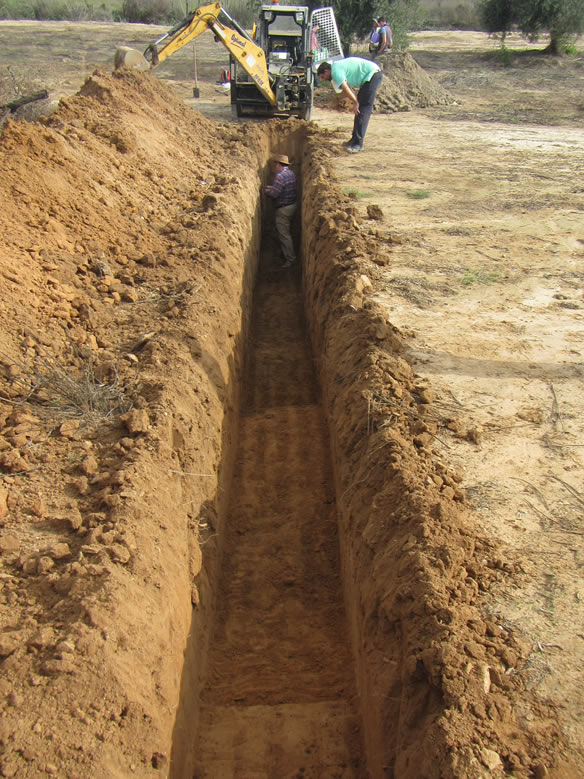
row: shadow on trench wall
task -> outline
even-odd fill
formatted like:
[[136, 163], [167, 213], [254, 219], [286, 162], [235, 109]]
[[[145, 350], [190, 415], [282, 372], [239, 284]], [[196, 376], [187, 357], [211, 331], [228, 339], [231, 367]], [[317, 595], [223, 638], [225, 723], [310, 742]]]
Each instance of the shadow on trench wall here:
[[192, 356], [205, 366], [211, 384], [223, 399], [224, 413], [221, 431], [221, 457], [218, 476], [218, 486], [214, 498], [199, 505], [195, 521], [199, 530], [197, 536], [199, 545], [191, 559], [195, 560], [193, 575], [193, 601], [192, 618], [184, 652], [179, 697], [172, 735], [169, 776], [175, 779], [186, 779], [192, 776], [199, 717], [199, 699], [206, 671], [209, 641], [212, 634], [223, 547], [223, 530], [229, 499], [229, 490], [238, 435], [241, 383], [245, 346], [249, 329], [252, 293], [257, 267], [261, 234], [261, 211], [259, 197], [252, 222], [248, 245], [242, 250], [241, 261], [244, 268], [241, 296], [242, 325], [236, 336], [229, 362], [229, 380], [217, 386], [221, 375], [212, 356], [200, 351]]

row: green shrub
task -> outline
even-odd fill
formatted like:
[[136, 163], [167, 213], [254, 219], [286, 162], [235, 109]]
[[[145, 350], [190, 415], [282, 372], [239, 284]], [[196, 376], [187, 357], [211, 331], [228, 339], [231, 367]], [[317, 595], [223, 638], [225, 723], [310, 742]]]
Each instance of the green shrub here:
[[185, 9], [172, 0], [123, 0], [121, 11], [121, 20], [132, 23], [155, 24], [169, 24], [177, 21], [183, 18], [185, 14]]
[[425, 28], [446, 29], [450, 28], [459, 29], [479, 29], [480, 20], [476, 0], [421, 0], [421, 9], [426, 19]]
[[112, 0], [102, 0], [102, 2], [95, 3], [90, 0], [24, 0], [0, 0], [0, 19], [35, 19], [41, 21], [49, 20], [94, 21], [110, 21], [114, 18]]

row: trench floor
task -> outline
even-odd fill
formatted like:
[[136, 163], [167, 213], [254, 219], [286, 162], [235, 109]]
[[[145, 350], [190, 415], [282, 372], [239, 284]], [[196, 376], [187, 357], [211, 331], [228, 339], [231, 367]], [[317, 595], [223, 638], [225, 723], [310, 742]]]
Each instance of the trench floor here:
[[209, 649], [209, 675], [202, 699], [195, 779], [259, 779], [358, 777], [364, 776], [359, 723], [355, 703], [354, 673], [343, 604], [334, 495], [326, 425], [319, 399], [313, 362], [305, 328], [299, 268], [277, 271], [265, 240], [255, 294], [237, 456], [226, 531], [224, 558], [214, 636]]

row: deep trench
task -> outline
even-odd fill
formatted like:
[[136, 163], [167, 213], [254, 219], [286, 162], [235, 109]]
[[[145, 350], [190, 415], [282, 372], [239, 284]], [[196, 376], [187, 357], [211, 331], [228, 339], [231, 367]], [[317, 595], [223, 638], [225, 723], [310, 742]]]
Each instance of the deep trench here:
[[302, 287], [299, 266], [281, 272], [277, 264], [277, 242], [269, 229], [264, 231], [246, 354], [238, 439], [223, 540], [222, 560], [212, 632], [206, 658], [207, 673], [199, 698], [196, 732], [192, 733], [193, 775], [196, 779], [238, 777], [355, 777], [364, 775], [359, 719], [349, 635], [344, 611], [334, 490], [328, 438], [303, 311]]

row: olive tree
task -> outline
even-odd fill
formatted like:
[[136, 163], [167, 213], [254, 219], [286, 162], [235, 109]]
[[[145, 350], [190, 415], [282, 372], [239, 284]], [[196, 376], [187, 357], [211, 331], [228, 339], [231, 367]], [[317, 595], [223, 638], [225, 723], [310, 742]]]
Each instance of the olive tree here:
[[377, 6], [375, 0], [331, 0], [345, 56], [349, 56], [352, 43], [364, 37], [370, 32], [372, 25], [372, 18], [377, 15]]
[[561, 54], [571, 39], [584, 31], [584, 0], [484, 0], [481, 4], [481, 17], [486, 30], [490, 33], [499, 33], [504, 36], [515, 26], [530, 40], [535, 41], [543, 34], [549, 34], [550, 41], [546, 51], [553, 54]]
[[417, 21], [419, 17], [419, 0], [332, 0], [332, 6], [334, 10], [337, 23], [345, 56], [350, 55], [351, 45], [355, 42], [369, 37], [372, 26], [372, 19], [382, 16], [388, 18], [393, 34], [394, 48], [406, 49], [408, 44], [407, 32], [417, 27]]

